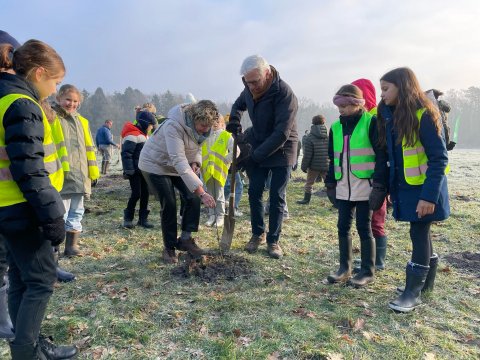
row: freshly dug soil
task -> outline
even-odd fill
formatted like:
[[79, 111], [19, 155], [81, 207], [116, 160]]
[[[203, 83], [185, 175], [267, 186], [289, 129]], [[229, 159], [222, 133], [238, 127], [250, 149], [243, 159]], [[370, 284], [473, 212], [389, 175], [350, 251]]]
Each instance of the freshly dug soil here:
[[174, 276], [182, 278], [186, 278], [193, 277], [205, 282], [228, 281], [233, 281], [238, 279], [251, 277], [254, 273], [252, 264], [246, 259], [240, 256], [233, 254], [226, 254], [222, 255], [218, 253], [211, 253], [203, 256], [199, 259], [194, 259], [187, 253], [179, 258], [179, 265], [174, 268], [171, 273]]
[[480, 277], [480, 253], [474, 253], [466, 251], [464, 252], [456, 253], [452, 253], [445, 256], [444, 259], [455, 267], [461, 271], [472, 273]]

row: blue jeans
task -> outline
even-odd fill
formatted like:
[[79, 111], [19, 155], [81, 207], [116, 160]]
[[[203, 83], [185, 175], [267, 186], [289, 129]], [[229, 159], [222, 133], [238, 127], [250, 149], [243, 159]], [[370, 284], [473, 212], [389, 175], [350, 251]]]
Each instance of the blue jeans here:
[[83, 194], [69, 194], [67, 195], [62, 195], [63, 202], [66, 212], [64, 216], [65, 223], [65, 227], [66, 231], [82, 231], [82, 226], [81, 222], [85, 211], [84, 206], [84, 198]]
[[[235, 179], [235, 202], [234, 206], [237, 210], [239, 206], [239, 203], [243, 194], [243, 185], [240, 174], [239, 172], [236, 172]], [[230, 173], [229, 175], [226, 182], [224, 187], [224, 191], [225, 199], [229, 199], [230, 189], [230, 178], [231, 180]]]
[[262, 198], [267, 178], [271, 170], [272, 174], [269, 195], [270, 199], [269, 224], [269, 229], [267, 233], [267, 243], [275, 243], [279, 241], [284, 214], [286, 201], [286, 189], [290, 176], [291, 166], [265, 168], [255, 165], [246, 169], [250, 181], [248, 191], [251, 215], [252, 234], [259, 236], [265, 232], [264, 211]]

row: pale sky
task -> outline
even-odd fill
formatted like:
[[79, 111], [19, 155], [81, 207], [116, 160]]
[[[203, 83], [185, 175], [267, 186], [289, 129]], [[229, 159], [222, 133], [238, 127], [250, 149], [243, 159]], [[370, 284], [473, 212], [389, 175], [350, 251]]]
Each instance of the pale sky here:
[[379, 89], [378, 80], [385, 72], [400, 66], [409, 66], [417, 75], [424, 89], [435, 87], [444, 90], [480, 86], [480, 0], [401, 0], [392, 1], [370, 0], [225, 0], [134, 0], [83, 0], [79, 1], [65, 0], [26, 1], [0, 0], [0, 29], [8, 32], [22, 42], [34, 38], [47, 42], [61, 54], [67, 67], [67, 75], [64, 81], [91, 92], [100, 86], [109, 93], [131, 86], [147, 93], [170, 91], [181, 94], [191, 92], [198, 99], [234, 101], [243, 88], [239, 71], [243, 58], [253, 54], [261, 54], [273, 65], [299, 98], [308, 98], [320, 104], [330, 101], [340, 86], [361, 77], [369, 78]]

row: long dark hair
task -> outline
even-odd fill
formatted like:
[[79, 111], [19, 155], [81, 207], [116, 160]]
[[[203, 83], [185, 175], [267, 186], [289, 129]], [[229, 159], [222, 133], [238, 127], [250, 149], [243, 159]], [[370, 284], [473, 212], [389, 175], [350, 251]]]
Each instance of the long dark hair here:
[[[440, 114], [437, 108], [421, 89], [417, 78], [412, 70], [406, 67], [402, 67], [389, 71], [379, 80], [394, 84], [398, 89], [398, 100], [393, 114], [394, 120], [394, 127], [398, 135], [397, 143], [400, 144], [405, 136], [407, 146], [413, 146], [419, 137], [419, 132], [420, 124], [416, 115], [416, 111], [421, 108], [426, 108], [427, 113], [429, 114], [434, 122], [438, 135], [441, 134]], [[381, 111], [378, 111], [378, 116], [379, 142], [384, 145], [386, 143], [385, 122], [381, 115]], [[386, 106], [383, 100], [380, 103], [379, 108]]]

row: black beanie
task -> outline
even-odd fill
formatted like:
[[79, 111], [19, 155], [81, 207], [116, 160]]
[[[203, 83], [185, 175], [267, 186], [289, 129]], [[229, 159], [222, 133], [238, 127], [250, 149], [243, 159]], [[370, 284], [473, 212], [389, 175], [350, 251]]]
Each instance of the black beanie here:
[[149, 125], [151, 125], [155, 127], [157, 125], [157, 121], [154, 114], [148, 111], [141, 111], [137, 113], [136, 118], [138, 127], [145, 133]]
[[7, 32], [0, 30], [0, 44], [11, 44], [14, 48], [15, 49], [16, 49], [21, 46], [20, 45], [17, 40], [7, 33]]

